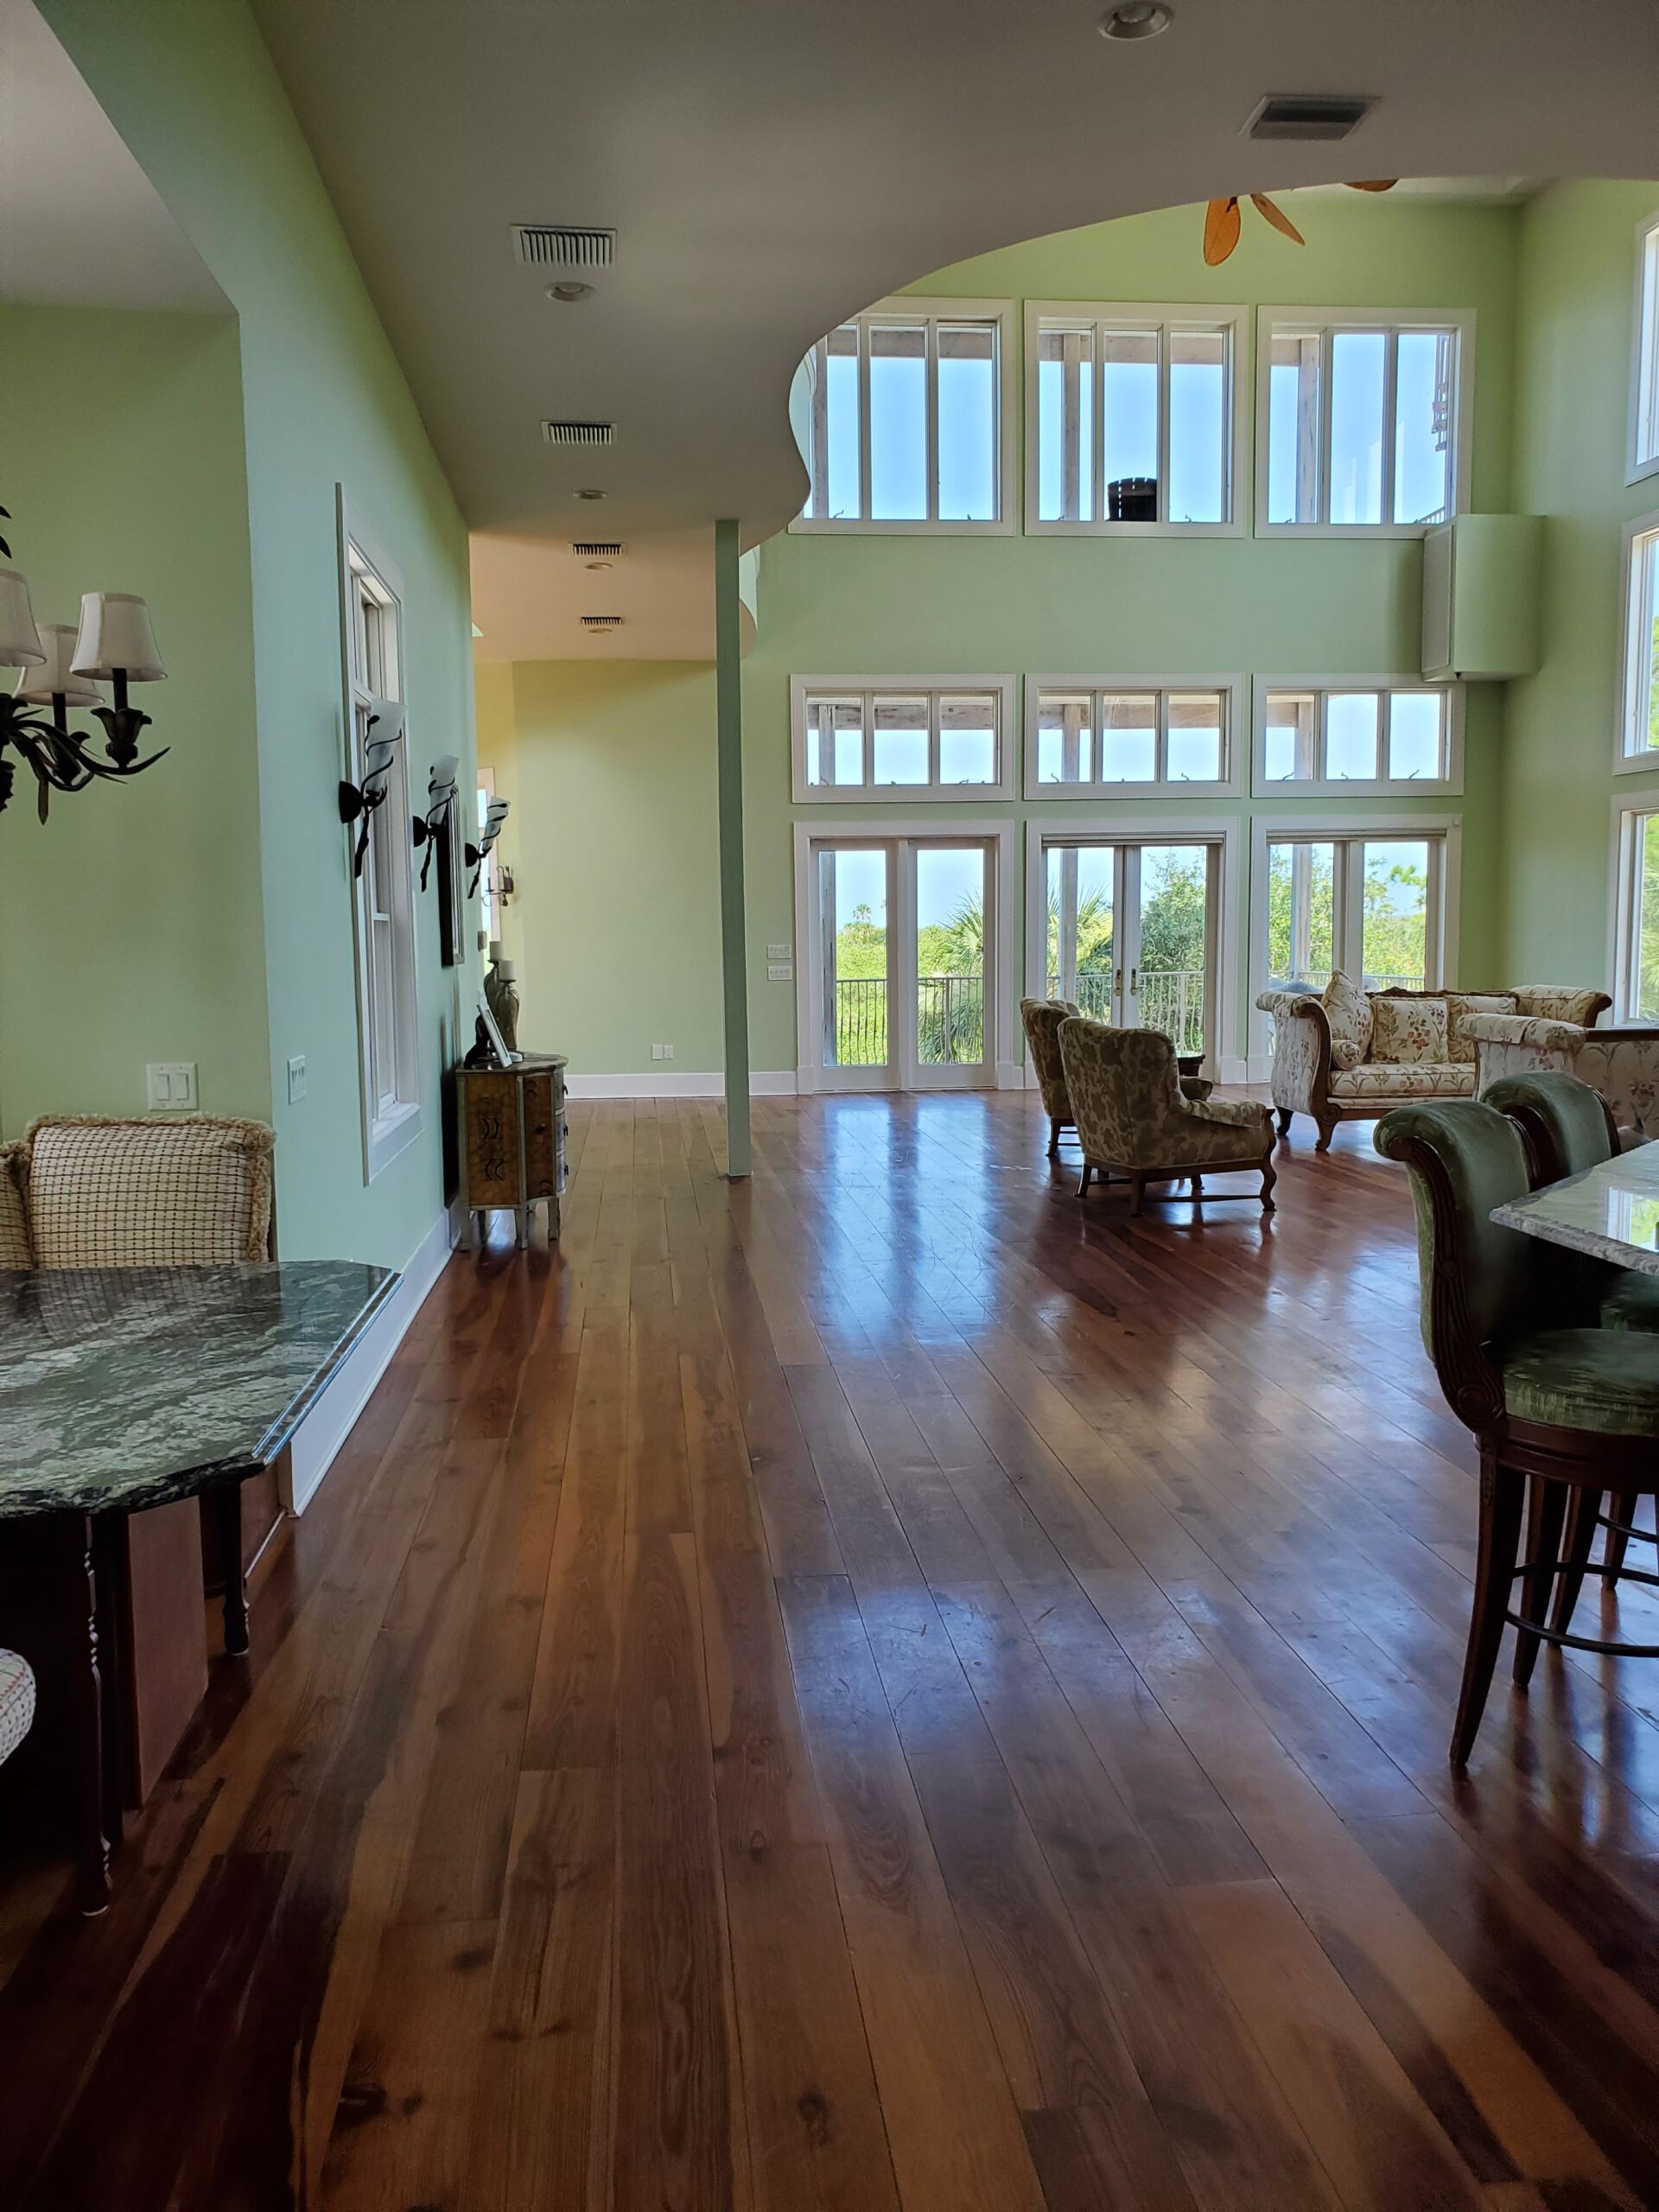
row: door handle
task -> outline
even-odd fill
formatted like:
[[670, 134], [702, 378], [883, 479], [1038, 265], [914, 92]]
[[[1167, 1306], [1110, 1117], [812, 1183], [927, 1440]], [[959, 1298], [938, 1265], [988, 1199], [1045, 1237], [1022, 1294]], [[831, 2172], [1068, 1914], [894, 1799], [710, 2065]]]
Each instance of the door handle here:
[[1129, 992], [1131, 996], [1138, 996], [1138, 967], [1131, 966]]
[[1123, 969], [1120, 966], [1116, 969], [1114, 988], [1116, 992], [1121, 995], [1123, 987]]

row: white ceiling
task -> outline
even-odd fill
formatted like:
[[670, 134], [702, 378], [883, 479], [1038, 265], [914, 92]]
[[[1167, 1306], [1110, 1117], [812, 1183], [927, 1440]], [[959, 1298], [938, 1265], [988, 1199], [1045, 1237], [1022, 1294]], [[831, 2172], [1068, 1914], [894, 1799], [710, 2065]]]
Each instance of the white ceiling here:
[[[1098, 37], [1096, 0], [254, 0], [257, 15], [465, 512], [475, 530], [526, 548], [510, 594], [503, 549], [481, 556], [478, 621], [486, 635], [559, 639], [589, 597], [589, 579], [533, 549], [602, 531], [643, 550], [654, 532], [704, 531], [716, 515], [737, 515], [747, 543], [771, 535], [798, 509], [804, 480], [786, 416], [789, 380], [808, 343], [838, 319], [925, 272], [989, 248], [1116, 215], [1230, 193], [1388, 174], [1520, 188], [1525, 178], [1658, 171], [1659, 6], [1628, 0], [1173, 0], [1177, 20], [1162, 37], [1130, 45]], [[581, 306], [550, 303], [543, 274], [516, 264], [509, 226], [529, 219], [614, 226], [618, 257]], [[1258, 144], [1239, 132], [1262, 93], [1363, 91], [1380, 104], [1349, 141], [1332, 147]], [[600, 454], [561, 454], [539, 438], [547, 414], [613, 419], [616, 444]], [[648, 613], [623, 633], [632, 653], [677, 651], [687, 598], [665, 595], [662, 647]], [[604, 486], [603, 504], [575, 502], [582, 484]]]
[[0, 0], [0, 299], [8, 302], [135, 308], [223, 308], [222, 294], [30, 0]]

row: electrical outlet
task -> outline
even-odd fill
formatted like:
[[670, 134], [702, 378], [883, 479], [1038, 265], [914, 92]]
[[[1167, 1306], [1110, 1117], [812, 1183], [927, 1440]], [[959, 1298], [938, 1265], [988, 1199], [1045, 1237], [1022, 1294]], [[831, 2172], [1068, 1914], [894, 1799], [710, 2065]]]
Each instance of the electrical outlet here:
[[293, 1104], [302, 1101], [307, 1092], [307, 1065], [304, 1054], [289, 1057], [287, 1065], [287, 1091], [289, 1103]]
[[147, 1101], [150, 1110], [188, 1110], [195, 1109], [198, 1101], [197, 1067], [194, 1063], [148, 1064], [147, 1068]]

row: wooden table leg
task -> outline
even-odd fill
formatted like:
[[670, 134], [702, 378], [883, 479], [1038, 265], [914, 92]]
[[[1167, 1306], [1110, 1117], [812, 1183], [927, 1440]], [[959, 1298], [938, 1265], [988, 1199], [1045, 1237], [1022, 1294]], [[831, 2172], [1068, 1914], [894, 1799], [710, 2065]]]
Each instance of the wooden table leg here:
[[220, 1569], [224, 1581], [223, 1611], [225, 1649], [231, 1656], [245, 1656], [250, 1649], [245, 1573], [244, 1567], [240, 1483], [231, 1483], [213, 1493], [213, 1508], [218, 1538]]
[[106, 1910], [111, 1894], [102, 1684], [99, 1664], [98, 1587], [93, 1550], [93, 1523], [90, 1515], [67, 1515], [63, 1522], [65, 1618], [72, 1662], [68, 1672], [73, 1738], [71, 1758], [78, 1801], [76, 1820], [77, 1885], [80, 1911], [91, 1916]]

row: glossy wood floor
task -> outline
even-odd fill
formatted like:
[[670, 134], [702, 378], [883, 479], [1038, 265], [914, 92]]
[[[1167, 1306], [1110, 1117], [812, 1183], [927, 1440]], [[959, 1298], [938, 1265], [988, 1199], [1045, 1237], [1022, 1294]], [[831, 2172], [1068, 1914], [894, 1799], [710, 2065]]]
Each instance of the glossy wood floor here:
[[[1152, 1206], [1140, 1223], [1047, 1163], [1033, 1100], [967, 1096], [763, 1103], [752, 1185], [722, 1182], [719, 1116], [702, 1103], [574, 1109], [575, 1173], [563, 1249], [454, 1262], [256, 1604], [251, 1666], [220, 1665], [205, 1718], [124, 1853], [116, 1907], [96, 1924], [69, 1916], [49, 1869], [0, 1894], [0, 2202], [10, 2212], [232, 2212], [302, 2205], [377, 2212], [1070, 2212], [1460, 2207], [1561, 2212], [1659, 2202], [1659, 1669], [1543, 1657], [1529, 1701], [1497, 1689], [1469, 1777], [1446, 1767], [1475, 1519], [1470, 1454], [1420, 1351], [1404, 1180], [1347, 1127], [1328, 1160], [1286, 1147], [1274, 1217], [1249, 1202]], [[1651, 1637], [1659, 1609], [1631, 1590], [1617, 1610]]]

